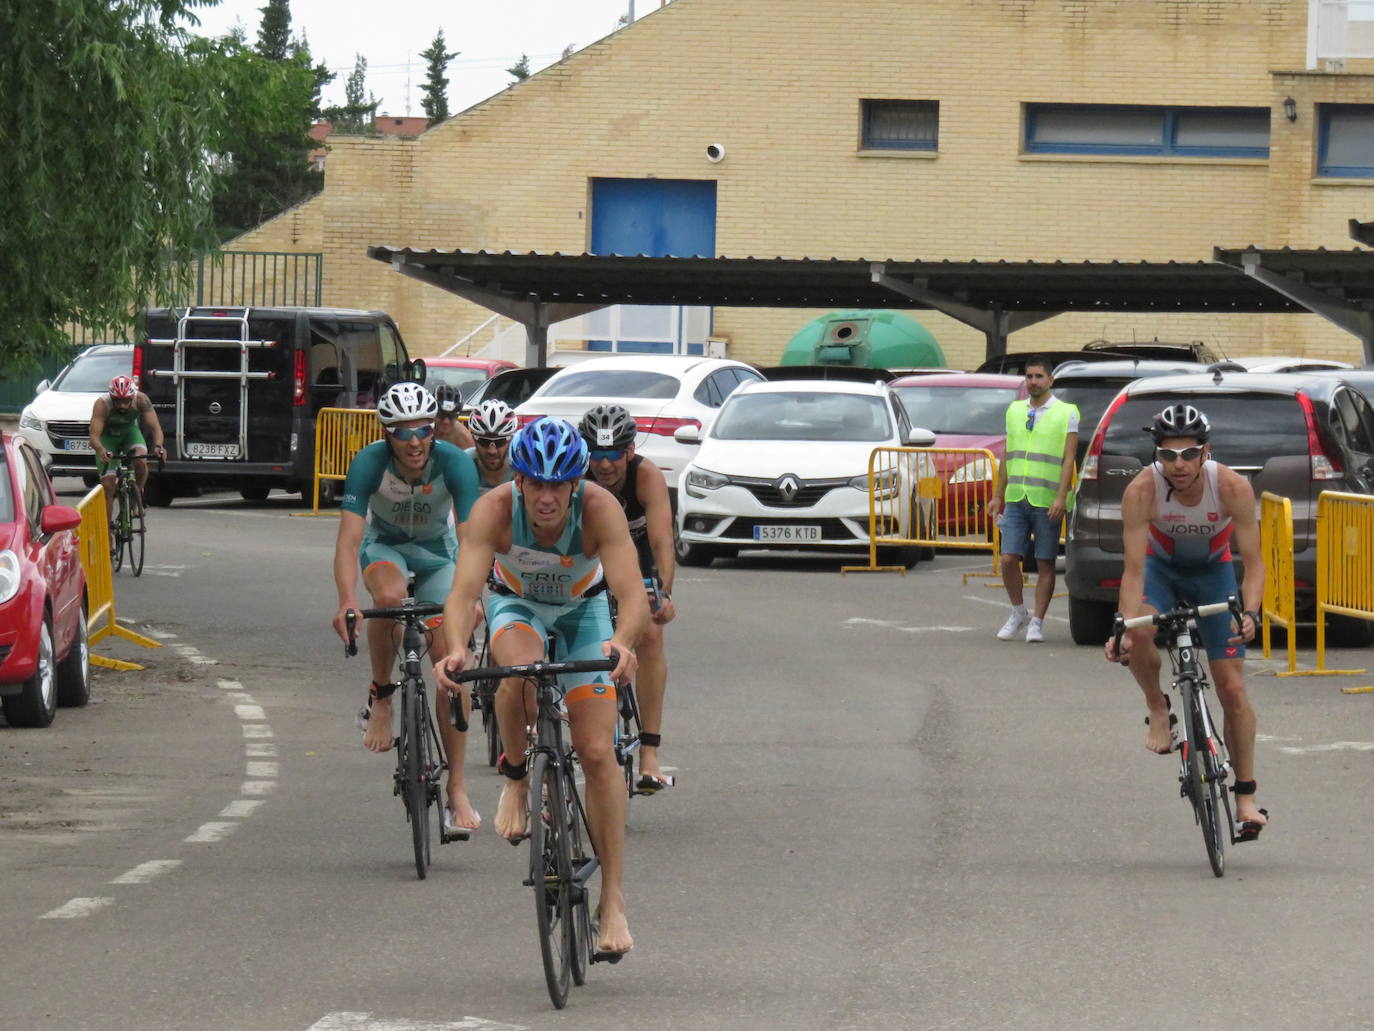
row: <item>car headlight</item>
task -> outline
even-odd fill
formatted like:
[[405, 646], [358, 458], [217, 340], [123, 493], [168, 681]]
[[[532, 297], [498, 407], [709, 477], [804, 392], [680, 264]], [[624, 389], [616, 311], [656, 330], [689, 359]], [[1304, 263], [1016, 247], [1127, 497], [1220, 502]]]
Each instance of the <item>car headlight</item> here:
[[979, 458], [962, 465], [949, 480], [950, 483], [970, 483], [982, 481], [988, 481], [992, 479], [992, 464], [985, 458]]
[[726, 485], [729, 481], [726, 476], [708, 470], [693, 468], [687, 474], [686, 481], [689, 488], [697, 488], [701, 490], [715, 490]]
[[[896, 469], [886, 469], [876, 473], [873, 479], [873, 494], [876, 499], [888, 499], [896, 496], [900, 490], [900, 478]], [[858, 490], [869, 491], [869, 478], [866, 474], [852, 478], [848, 485]]]
[[18, 593], [20, 585], [20, 565], [18, 555], [12, 550], [0, 551], [0, 603], [8, 602]]
[[19, 426], [24, 429], [28, 429], [41, 431], [43, 427], [41, 420], [26, 408], [21, 414], [19, 421]]

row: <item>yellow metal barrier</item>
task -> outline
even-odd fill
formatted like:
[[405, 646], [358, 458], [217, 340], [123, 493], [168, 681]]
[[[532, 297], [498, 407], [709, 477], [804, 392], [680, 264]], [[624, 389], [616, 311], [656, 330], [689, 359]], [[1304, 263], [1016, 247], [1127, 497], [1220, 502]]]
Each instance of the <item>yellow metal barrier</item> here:
[[[1317, 637], [1317, 669], [1311, 672], [1322, 674], [1360, 674], [1366, 670], [1329, 670], [1325, 668], [1325, 622], [1328, 613], [1374, 622], [1374, 513], [1374, 496], [1325, 491], [1319, 495], [1317, 517], [1317, 600], [1316, 613]], [[1351, 693], [1368, 691], [1372, 689], [1346, 689]]]
[[[88, 615], [88, 643], [92, 646], [107, 636], [117, 636], [150, 648], [162, 647], [158, 642], [121, 626], [116, 621], [113, 573], [107, 504], [103, 488], [97, 485], [76, 505], [82, 519], [78, 534], [80, 556], [87, 583]], [[92, 654], [89, 661], [94, 665], [121, 670], [139, 670], [145, 668], [139, 664]]]
[[1261, 609], [1263, 654], [1267, 659], [1271, 653], [1271, 625], [1276, 624], [1285, 629], [1287, 642], [1288, 672], [1279, 676], [1296, 674], [1296, 633], [1293, 525], [1291, 500], [1266, 491], [1261, 494], [1260, 518], [1261, 548], [1265, 569], [1264, 593]]
[[999, 575], [999, 536], [995, 521], [988, 517], [986, 503], [996, 483], [998, 465], [996, 457], [985, 449], [922, 448], [875, 448], [870, 455], [868, 472], [870, 557], [869, 566], [844, 566], [841, 571], [906, 571], [903, 565], [878, 565], [879, 548], [932, 547], [988, 551], [992, 560], [992, 575]]
[[353, 457], [364, 447], [383, 438], [382, 427], [375, 410], [323, 408], [319, 411], [316, 421], [315, 461], [312, 514], [319, 515], [320, 485], [322, 480], [344, 480]]

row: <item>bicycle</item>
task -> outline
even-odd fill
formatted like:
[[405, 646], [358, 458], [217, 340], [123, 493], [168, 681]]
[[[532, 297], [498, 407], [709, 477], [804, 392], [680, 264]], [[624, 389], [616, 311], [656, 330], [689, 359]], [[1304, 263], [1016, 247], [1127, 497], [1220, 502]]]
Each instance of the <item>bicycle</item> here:
[[136, 578], [140, 576], [143, 568], [146, 533], [143, 501], [131, 463], [135, 455], [131, 450], [112, 457], [116, 479], [113, 495], [114, 509], [110, 525], [110, 541], [112, 568], [117, 572], [122, 568], [124, 555], [127, 550], [131, 570]]
[[[501, 753], [501, 741], [495, 709], [495, 695], [500, 681], [488, 678], [476, 681], [471, 691], [471, 710], [480, 712], [486, 745], [486, 762], [489, 767], [496, 767]], [[484, 629], [484, 635], [480, 651], [476, 647], [472, 649], [477, 656], [477, 667], [484, 666], [488, 660], [490, 644], [490, 627]]]
[[[1225, 844], [1237, 841], [1226, 784], [1232, 772], [1224, 740], [1216, 730], [1204, 695], [1210, 685], [1195, 650], [1194, 637], [1197, 619], [1229, 611], [1239, 627], [1244, 617], [1236, 595], [1226, 601], [1198, 606], [1180, 605], [1170, 611], [1125, 619], [1118, 615], [1113, 628], [1118, 655], [1125, 630], [1154, 625], [1170, 657], [1173, 679], [1169, 690], [1179, 693], [1178, 724], [1181, 728], [1176, 748], [1180, 757], [1180, 795], [1192, 804], [1196, 822], [1201, 828], [1210, 865], [1216, 878], [1224, 876]], [[1170, 702], [1171, 725], [1174, 711]]]
[[[529, 771], [528, 837], [530, 844], [529, 873], [523, 884], [534, 889], [537, 923], [547, 988], [556, 1009], [565, 1007], [571, 982], [581, 987], [585, 982], [588, 964], [603, 961], [615, 964], [622, 955], [595, 953], [589, 908], [589, 879], [598, 871], [599, 860], [589, 845], [591, 840], [585, 809], [574, 776], [575, 755], [563, 732], [564, 719], [556, 680], [564, 674], [584, 672], [610, 672], [619, 659], [614, 653], [607, 659], [563, 662], [543, 661], [528, 664], [469, 669], [450, 677], [456, 683], [519, 678], [535, 682], [538, 712], [526, 755]], [[555, 655], [555, 642], [551, 636], [547, 655]]]
[[[394, 742], [397, 758], [393, 793], [402, 797], [410, 827], [417, 877], [423, 881], [432, 862], [430, 842], [429, 811], [432, 806], [435, 812], [441, 844], [470, 839], [470, 833], [462, 831], [450, 833], [444, 830], [441, 785], [448, 767], [427, 699], [425, 683], [421, 673], [421, 659], [429, 650], [428, 631], [424, 619], [443, 612], [443, 604], [418, 601], [411, 595], [399, 606], [362, 609], [360, 613], [350, 609], [345, 615], [349, 642], [345, 650], [347, 656], [357, 655], [356, 619], [391, 619], [402, 623], [400, 678], [400, 733]], [[459, 729], [467, 730], [460, 703], [455, 698], [451, 711], [456, 710]]]

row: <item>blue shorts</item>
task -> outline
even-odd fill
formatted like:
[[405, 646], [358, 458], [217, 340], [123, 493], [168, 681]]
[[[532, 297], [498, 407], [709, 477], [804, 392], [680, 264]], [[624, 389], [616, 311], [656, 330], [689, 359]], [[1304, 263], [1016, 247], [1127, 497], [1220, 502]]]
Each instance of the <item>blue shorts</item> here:
[[457, 542], [444, 535], [432, 540], [420, 541], [408, 540], [400, 541], [378, 537], [365, 536], [359, 554], [360, 566], [364, 572], [376, 563], [387, 563], [397, 566], [404, 577], [413, 572], [416, 578], [415, 593], [417, 600], [443, 604], [450, 590], [456, 569]]
[[1034, 537], [1034, 557], [1038, 560], [1053, 561], [1057, 558], [1062, 520], [1051, 520], [1048, 515], [1048, 509], [1035, 507], [1025, 498], [1006, 503], [998, 522], [1001, 534], [1001, 554], [1025, 556], [1030, 553], [1031, 538]]
[[[548, 634], [557, 635], [559, 650], [556, 661], [575, 661], [603, 659], [602, 645], [613, 634], [607, 593], [603, 592], [570, 604], [557, 605], [529, 600], [511, 595], [492, 593], [487, 602], [486, 618], [493, 643], [507, 632], [534, 634], [542, 653]], [[616, 689], [606, 672], [569, 674], [559, 678], [559, 686], [565, 702], [570, 703], [589, 698], [617, 699]]]
[[[1147, 555], [1144, 570], [1144, 602], [1159, 612], [1164, 612], [1181, 603], [1200, 605], [1224, 601], [1230, 596], [1239, 594], [1233, 563], [1227, 560], [1199, 566], [1175, 566], [1153, 555]], [[1230, 613], [1221, 613], [1198, 619], [1198, 628], [1209, 659], [1243, 659], [1246, 653], [1244, 643], [1230, 645], [1228, 640], [1236, 634]]]

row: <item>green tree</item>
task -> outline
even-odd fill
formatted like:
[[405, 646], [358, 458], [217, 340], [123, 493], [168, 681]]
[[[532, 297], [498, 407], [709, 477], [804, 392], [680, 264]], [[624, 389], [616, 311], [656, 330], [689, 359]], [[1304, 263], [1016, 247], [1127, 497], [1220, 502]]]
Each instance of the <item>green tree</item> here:
[[5, 52], [0, 68], [0, 230], [0, 368], [16, 373], [44, 355], [66, 349], [65, 323], [78, 320], [99, 332], [120, 333], [140, 305], [169, 300], [191, 266], [183, 261], [206, 243], [213, 181], [210, 158], [225, 117], [225, 99], [218, 88], [222, 60], [216, 49], [188, 39], [178, 25], [201, 0], [48, 0], [42, 3], [0, 2], [0, 34]]
[[291, 14], [288, 0], [268, 0], [267, 5], [260, 9], [262, 16], [258, 33], [257, 52], [270, 60], [285, 60], [290, 52], [290, 30]]
[[512, 66], [506, 69], [507, 74], [511, 75], [516, 81], [523, 81], [529, 77], [531, 73], [529, 58], [527, 54], [522, 54], [519, 60]]
[[[311, 96], [311, 119], [320, 119], [323, 115], [322, 96], [323, 88], [337, 78], [322, 61], [312, 66], [312, 73], [314, 81]], [[293, 57], [303, 58], [308, 65], [312, 60], [306, 35], [303, 31], [299, 38], [293, 41], [292, 48]]]
[[427, 62], [426, 80], [422, 90], [422, 108], [432, 125], [445, 120], [449, 117], [447, 91], [450, 79], [445, 75], [448, 63], [458, 56], [460, 52], [447, 52], [443, 29], [439, 28], [429, 48], [420, 53]]
[[326, 108], [323, 116], [332, 122], [334, 132], [354, 135], [373, 133], [376, 113], [379, 103], [374, 96], [369, 95], [366, 86], [367, 60], [361, 53], [355, 55], [355, 66], [345, 82], [345, 105]]

